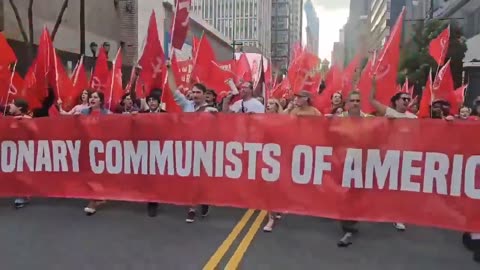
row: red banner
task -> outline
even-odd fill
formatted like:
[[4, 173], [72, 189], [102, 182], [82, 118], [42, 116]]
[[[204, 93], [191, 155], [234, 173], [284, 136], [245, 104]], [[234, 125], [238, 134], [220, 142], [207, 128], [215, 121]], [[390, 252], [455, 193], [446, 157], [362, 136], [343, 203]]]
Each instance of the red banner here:
[[477, 137], [480, 126], [475, 122], [466, 121], [450, 123], [436, 120], [342, 119], [300, 118], [277, 115], [165, 114], [161, 115], [118, 115], [99, 117], [65, 117], [28, 120], [4, 119], [0, 120], [0, 197], [22, 196], [106, 199], [133, 201], [155, 201], [185, 205], [206, 204], [260, 209], [340, 219], [366, 220], [379, 222], [394, 221], [469, 231], [480, 231], [480, 186], [477, 168], [480, 163], [480, 148]]

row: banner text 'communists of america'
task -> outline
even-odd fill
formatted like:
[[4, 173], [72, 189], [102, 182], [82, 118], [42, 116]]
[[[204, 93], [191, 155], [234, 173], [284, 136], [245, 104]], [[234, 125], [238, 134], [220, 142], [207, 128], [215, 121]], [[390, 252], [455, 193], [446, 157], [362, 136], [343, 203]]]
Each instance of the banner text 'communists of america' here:
[[282, 181], [290, 181], [299, 185], [322, 185], [328, 175], [332, 179], [341, 179], [342, 187], [358, 189], [382, 189], [397, 191], [432, 193], [457, 197], [464, 195], [473, 199], [480, 199], [480, 187], [476, 185], [476, 170], [480, 162], [480, 155], [448, 155], [443, 153], [390, 150], [348, 148], [337, 151], [334, 147], [300, 145], [288, 146], [272, 143], [244, 143], [229, 141], [150, 141], [111, 140], [107, 141], [93, 140], [89, 141], [71, 140], [37, 140], [21, 141], [1, 141], [0, 167], [1, 173], [41, 172], [64, 173], [81, 173], [84, 168], [89, 168], [93, 174], [113, 174], [162, 176], [163, 175], [196, 178], [219, 178], [227, 181], [240, 180], [273, 182]]

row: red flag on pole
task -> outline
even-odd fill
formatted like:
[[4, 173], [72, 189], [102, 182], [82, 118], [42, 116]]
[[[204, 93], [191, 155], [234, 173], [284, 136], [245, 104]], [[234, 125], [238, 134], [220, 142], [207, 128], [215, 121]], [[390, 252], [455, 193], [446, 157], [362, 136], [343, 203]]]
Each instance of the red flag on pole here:
[[6, 39], [3, 34], [3, 33], [0, 32], [0, 65], [6, 65], [14, 63], [17, 59], [15, 54], [13, 50], [9, 45]]
[[172, 33], [172, 47], [181, 50], [187, 36], [190, 16], [189, 15], [191, 0], [176, 0], [176, 8], [173, 25], [171, 33]]
[[449, 46], [450, 34], [450, 26], [448, 26], [439, 36], [431, 41], [429, 49], [430, 54], [440, 66], [444, 64], [445, 63], [445, 59], [448, 51]]

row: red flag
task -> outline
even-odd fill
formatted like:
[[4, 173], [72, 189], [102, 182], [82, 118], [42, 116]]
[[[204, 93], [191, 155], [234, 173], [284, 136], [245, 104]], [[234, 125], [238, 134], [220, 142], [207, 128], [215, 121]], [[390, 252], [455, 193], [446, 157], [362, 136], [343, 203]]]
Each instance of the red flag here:
[[108, 81], [110, 72], [108, 66], [108, 60], [106, 52], [102, 46], [99, 51], [99, 53], [93, 73], [91, 78], [90, 87], [95, 90], [98, 91], [104, 92], [104, 93], [109, 89], [108, 85]]
[[403, 21], [405, 13], [405, 8], [404, 8], [399, 16], [395, 25], [392, 30], [391, 35], [382, 52], [373, 70], [377, 81], [377, 100], [383, 104], [389, 104], [392, 96], [396, 94], [397, 70], [398, 70], [400, 50], [400, 45], [402, 37], [402, 33]]
[[124, 93], [122, 83], [122, 70], [123, 60], [121, 52], [121, 49], [118, 49], [115, 59], [113, 63], [113, 67], [110, 73], [108, 83], [108, 89], [105, 94], [105, 101], [108, 105], [110, 110], [115, 109], [120, 104], [121, 98]]
[[72, 74], [72, 75], [71, 79], [74, 86], [77, 90], [78, 94], [82, 93], [81, 92], [89, 87], [87, 75], [85, 68], [84, 61], [84, 57], [82, 56], [74, 70]]
[[307, 77], [304, 84], [303, 89], [304, 90], [308, 91], [315, 95], [318, 95], [318, 91], [321, 83], [322, 77], [321, 73], [316, 73], [312, 75]]
[[455, 93], [456, 101], [459, 106], [462, 106], [464, 103], [466, 91], [468, 87], [468, 84], [467, 84], [465, 85], [464, 85], [454, 91]]
[[437, 75], [433, 84], [433, 93], [434, 101], [437, 100], [443, 100], [448, 101], [451, 97], [451, 93], [453, 93], [454, 89], [454, 83], [451, 71], [450, 60], [449, 60], [439, 71]]
[[251, 68], [246, 55], [247, 54], [243, 53], [239, 56], [241, 57], [236, 61], [236, 73], [239, 79], [245, 81], [252, 81], [253, 79]]
[[[139, 80], [142, 83], [137, 83], [137, 89], [136, 93], [139, 98], [145, 97], [154, 88], [161, 88], [164, 84], [162, 72], [163, 70], [165, 55], [160, 42], [158, 31], [156, 16], [155, 12], [153, 11], [150, 18], [145, 47], [142, 56], [139, 61], [139, 63], [142, 69]], [[146, 93], [142, 90], [145, 88]]]
[[172, 31], [172, 46], [177, 49], [181, 50], [187, 36], [189, 23], [189, 17], [190, 19], [189, 13], [191, 2], [191, 0], [176, 0], [176, 9], [175, 13], [173, 26]]
[[342, 92], [342, 96], [346, 97], [349, 93], [350, 91], [354, 90], [353, 87], [353, 82], [355, 78], [356, 72], [357, 74], [359, 67], [360, 69], [361, 60], [362, 56], [359, 54], [357, 54], [354, 59], [350, 62], [347, 68], [343, 71], [342, 82], [342, 86], [341, 88]]
[[433, 57], [438, 64], [440, 66], [444, 64], [446, 56], [448, 51], [450, 38], [450, 26], [448, 26], [439, 36], [431, 41], [429, 48], [430, 55]]
[[78, 104], [78, 99], [80, 92], [76, 90], [70, 78], [69, 77], [55, 51], [53, 51], [54, 63], [54, 69], [49, 78], [49, 84], [54, 88], [57, 98], [61, 99], [63, 103], [63, 110], [70, 111], [74, 106]]
[[13, 50], [8, 43], [4, 35], [0, 31], [0, 65], [6, 65], [14, 63], [17, 59], [15, 54]]
[[213, 49], [209, 41], [206, 36], [207, 35], [203, 35], [198, 45], [196, 53], [194, 56], [194, 61], [193, 65], [192, 78], [194, 81], [201, 82], [208, 79], [210, 75], [210, 69], [214, 60], [215, 62], [215, 54]]
[[288, 73], [288, 77], [292, 87], [293, 92], [296, 93], [301, 90], [305, 81], [307, 74], [319, 65], [320, 61], [317, 56], [306, 51], [303, 51], [294, 61], [289, 68]]
[[372, 88], [372, 77], [375, 59], [375, 55], [369, 59], [366, 66], [362, 72], [357, 88], [358, 88], [361, 94], [361, 110], [366, 113], [371, 113], [375, 111], [375, 110], [371, 104], [368, 100], [369, 95]]
[[[175, 101], [168, 83], [168, 78], [167, 69], [165, 65], [164, 68], [164, 73], [165, 75], [162, 96], [161, 101], [165, 104], [165, 108], [167, 112], [172, 113], [178, 113], [182, 112], [182, 110]], [[172, 57], [171, 64], [171, 69], [173, 72], [176, 80], [177, 86], [178, 87], [179, 86], [179, 82], [178, 78], [181, 76], [179, 72], [179, 69], [175, 54], [174, 52]], [[173, 89], [176, 90], [178, 89]]]
[[432, 89], [433, 89], [432, 76], [432, 71], [430, 70], [427, 81], [426, 85], [423, 91], [422, 97], [419, 108], [418, 115], [419, 118], [430, 118], [430, 112], [431, 108], [430, 107], [433, 100]]
[[327, 75], [326, 87], [319, 97], [316, 103], [318, 107], [317, 107], [321, 112], [325, 114], [329, 114], [332, 110], [331, 103], [331, 98], [333, 94], [341, 90], [342, 80], [342, 75], [341, 71], [338, 67], [334, 65], [330, 69]]

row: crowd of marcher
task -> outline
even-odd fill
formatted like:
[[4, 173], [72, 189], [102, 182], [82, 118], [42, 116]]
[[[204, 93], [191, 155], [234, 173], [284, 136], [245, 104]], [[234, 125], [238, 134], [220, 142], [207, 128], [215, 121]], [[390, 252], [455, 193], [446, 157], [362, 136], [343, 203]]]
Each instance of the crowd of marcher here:
[[[350, 92], [347, 97], [343, 97], [340, 91], [331, 96], [330, 108], [324, 108], [324, 114], [313, 104], [314, 93], [304, 90], [300, 91], [289, 98], [277, 99], [254, 95], [254, 84], [250, 82], [241, 82], [236, 85], [229, 83], [232, 89], [230, 93], [220, 101], [216, 91], [207, 88], [201, 83], [193, 84], [190, 89], [182, 89], [178, 87], [169, 63], [167, 63], [168, 75], [168, 86], [177, 105], [186, 113], [202, 112], [211, 113], [234, 113], [255, 114], [259, 113], [276, 114], [284, 114], [301, 117], [305, 116], [320, 117], [379, 117], [416, 119], [419, 106], [408, 93], [398, 92], [391, 99], [391, 104], [382, 104], [376, 98], [376, 81], [373, 77], [373, 88], [369, 97], [364, 97], [356, 90]], [[89, 89], [84, 90], [78, 100], [78, 104], [68, 111], [63, 110], [63, 102], [59, 100], [55, 103], [53, 89], [48, 89], [49, 93], [43, 102], [42, 107], [31, 110], [27, 101], [20, 99], [15, 99], [3, 109], [5, 115], [17, 118], [48, 117], [52, 105], [63, 115], [102, 115], [111, 114], [166, 113], [167, 111], [162, 102], [163, 90], [155, 88], [150, 90], [146, 98], [138, 98], [134, 90], [123, 95], [118, 107], [111, 111], [107, 109], [105, 97], [103, 92]], [[462, 106], [458, 112], [451, 111], [451, 105], [446, 100], [433, 100], [430, 109], [430, 117], [436, 119], [443, 119], [448, 121], [459, 120], [477, 120], [480, 115], [480, 98], [475, 100], [472, 107]], [[352, 244], [352, 239], [358, 232], [355, 221], [341, 221], [340, 226], [344, 233], [338, 242], [338, 247], [347, 247]], [[474, 233], [464, 233], [463, 240], [466, 247], [474, 252], [475, 261], [480, 261], [480, 234]], [[186, 222], [193, 223], [196, 219], [198, 209], [201, 217], [206, 217], [209, 213], [209, 205], [191, 206], [187, 213]], [[264, 232], [271, 232], [278, 221], [282, 217], [282, 213], [269, 213], [267, 222], [263, 228]], [[99, 209], [106, 201], [91, 200], [83, 210], [89, 216], [96, 214]], [[367, 98], [376, 111], [370, 114], [361, 111], [361, 100]], [[159, 204], [151, 201], [147, 206], [147, 212], [150, 217], [156, 217]], [[30, 202], [30, 198], [16, 198], [13, 205], [18, 209], [24, 207]], [[132, 79], [133, 84], [130, 89], [136, 89], [136, 83], [141, 69], [137, 69]], [[400, 222], [395, 222], [393, 227], [400, 231], [406, 230], [406, 225]], [[319, 92], [326, 86], [322, 85]]]

